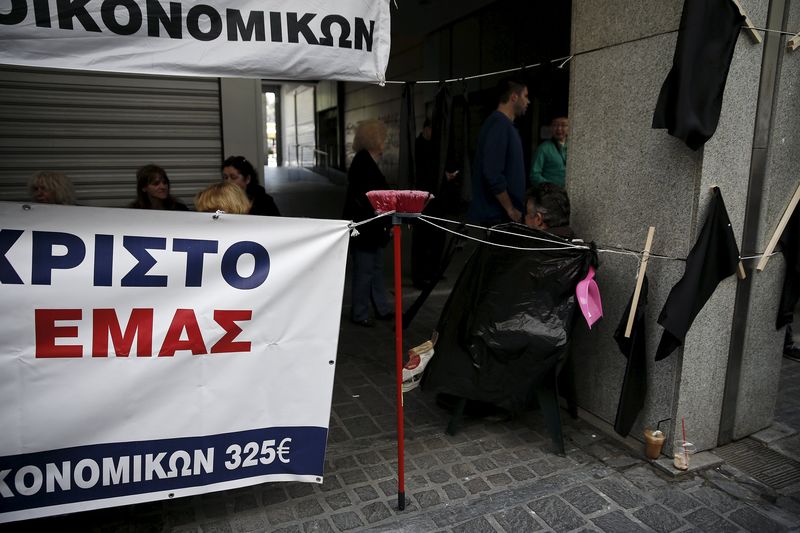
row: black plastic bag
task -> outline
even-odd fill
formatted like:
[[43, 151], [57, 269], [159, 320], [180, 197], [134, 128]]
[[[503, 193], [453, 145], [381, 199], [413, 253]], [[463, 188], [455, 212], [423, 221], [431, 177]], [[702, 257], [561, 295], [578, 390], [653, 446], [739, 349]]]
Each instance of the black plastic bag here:
[[[491, 403], [514, 412], [520, 412], [531, 404], [535, 395], [535, 387], [556, 366], [566, 359], [570, 335], [577, 311], [576, 285], [586, 274], [590, 265], [596, 265], [596, 252], [592, 249], [558, 248], [557, 244], [491, 231], [490, 242], [525, 248], [543, 248], [548, 250], [517, 250], [482, 244], [469, 259], [458, 279], [444, 308], [437, 327], [438, 335], [436, 354], [427, 366], [421, 385], [424, 391], [452, 394], [459, 397]], [[553, 235], [516, 224], [506, 224], [493, 229], [562, 242], [569, 242]]]

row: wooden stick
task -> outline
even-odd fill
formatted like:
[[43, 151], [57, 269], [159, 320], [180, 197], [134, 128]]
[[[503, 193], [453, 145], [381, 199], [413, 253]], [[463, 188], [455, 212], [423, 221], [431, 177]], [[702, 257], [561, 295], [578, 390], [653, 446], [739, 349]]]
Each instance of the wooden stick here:
[[799, 183], [792, 197], [769, 242], [765, 251], [756, 268], [759, 272], [763, 271], [783, 232], [800, 199], [800, 185]]
[[788, 41], [787, 46], [792, 51], [800, 47], [800, 33], [799, 33], [795, 35]]
[[654, 235], [655, 227], [650, 226], [648, 230], [642, 261], [638, 273], [637, 280], [627, 324], [625, 332], [625, 338], [630, 338], [632, 331], [633, 324], [638, 304], [640, 294], [650, 254], [650, 251]]
[[738, 0], [731, 0], [735, 4], [741, 15], [745, 17], [745, 25], [755, 43], [761, 43], [762, 39], [760, 34], [755, 28], [755, 26]]

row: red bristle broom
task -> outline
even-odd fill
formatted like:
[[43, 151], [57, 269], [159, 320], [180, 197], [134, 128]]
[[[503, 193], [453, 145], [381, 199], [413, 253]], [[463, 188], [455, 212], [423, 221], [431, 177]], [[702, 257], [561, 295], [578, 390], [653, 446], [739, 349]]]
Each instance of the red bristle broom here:
[[402, 308], [401, 243], [401, 226], [403, 219], [417, 218], [429, 200], [433, 198], [432, 194], [424, 191], [412, 190], [376, 190], [367, 192], [367, 196], [377, 214], [394, 212], [392, 216], [394, 244], [395, 322], [396, 376], [397, 428], [398, 456], [398, 510], [405, 510], [404, 467], [404, 430], [402, 376], [403, 366]]

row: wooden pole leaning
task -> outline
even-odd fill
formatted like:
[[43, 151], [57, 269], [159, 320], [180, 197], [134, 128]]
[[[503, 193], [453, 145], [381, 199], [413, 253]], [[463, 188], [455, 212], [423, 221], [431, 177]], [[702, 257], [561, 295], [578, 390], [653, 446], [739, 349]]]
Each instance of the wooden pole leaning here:
[[625, 332], [625, 338], [630, 338], [637, 309], [640, 294], [646, 271], [655, 230], [655, 227], [650, 226], [648, 232], [642, 259], [637, 277], [637, 281], [629, 314]]
[[755, 26], [747, 13], [744, 9], [739, 0], [732, 0], [732, 1], [739, 11], [741, 15], [745, 18], [744, 22], [744, 26], [748, 31], [753, 41], [757, 44], [762, 43], [762, 38], [760, 34], [755, 27]]
[[763, 271], [780, 238], [800, 199], [800, 185], [799, 183], [771, 238], [756, 268], [759, 272]]

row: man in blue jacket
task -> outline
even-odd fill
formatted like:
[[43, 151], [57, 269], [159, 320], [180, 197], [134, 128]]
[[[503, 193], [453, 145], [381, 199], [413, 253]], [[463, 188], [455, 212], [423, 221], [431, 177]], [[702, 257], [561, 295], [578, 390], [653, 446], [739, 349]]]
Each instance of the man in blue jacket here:
[[498, 108], [486, 119], [481, 128], [473, 168], [474, 177], [472, 181], [473, 193], [468, 215], [471, 221], [488, 227], [494, 225], [511, 221], [521, 223], [525, 206], [526, 179], [521, 138], [513, 122], [516, 117], [524, 115], [529, 103], [528, 90], [524, 83], [506, 79], [499, 86]]

